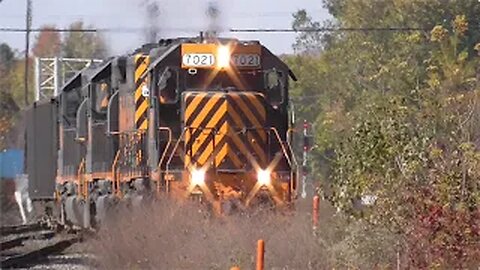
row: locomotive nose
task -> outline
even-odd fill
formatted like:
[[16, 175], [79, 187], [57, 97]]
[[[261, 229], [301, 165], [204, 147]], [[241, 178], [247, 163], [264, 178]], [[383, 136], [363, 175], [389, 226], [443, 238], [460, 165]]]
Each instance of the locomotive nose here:
[[265, 130], [266, 122], [266, 111], [262, 94], [247, 92], [230, 92], [226, 93], [212, 92], [187, 92], [184, 96], [183, 102], [184, 110], [185, 145], [185, 168], [207, 166], [216, 170], [231, 171], [246, 171], [251, 170], [254, 164], [264, 167], [267, 162], [266, 148], [267, 144], [267, 138]]

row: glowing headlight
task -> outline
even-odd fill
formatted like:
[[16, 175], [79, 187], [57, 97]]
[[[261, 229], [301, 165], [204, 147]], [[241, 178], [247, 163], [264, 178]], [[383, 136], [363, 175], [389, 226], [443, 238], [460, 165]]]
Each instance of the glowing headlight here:
[[219, 48], [218, 46], [217, 57], [217, 66], [220, 68], [225, 68], [229, 66], [230, 62], [230, 52], [228, 47], [226, 46], [220, 46]]
[[269, 185], [271, 182], [270, 172], [267, 170], [259, 170], [257, 173], [257, 180], [260, 185]]
[[200, 169], [193, 169], [191, 172], [191, 184], [197, 186], [195, 185], [200, 185], [204, 184], [205, 178], [205, 171]]

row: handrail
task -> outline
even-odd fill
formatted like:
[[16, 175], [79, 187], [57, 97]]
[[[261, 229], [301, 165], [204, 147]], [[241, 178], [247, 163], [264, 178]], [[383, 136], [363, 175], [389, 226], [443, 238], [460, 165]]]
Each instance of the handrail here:
[[[276, 128], [274, 127], [265, 128], [261, 127], [262, 128], [245, 128], [242, 130], [258, 130], [273, 131], [277, 140], [281, 147], [283, 154], [285, 157], [290, 167], [294, 167], [293, 166], [297, 167], [298, 165], [293, 154], [293, 152], [289, 143], [287, 142], [288, 147], [290, 151], [291, 154], [292, 152], [293, 163], [289, 156], [286, 148], [282, 141]], [[178, 147], [184, 136], [186, 130], [191, 128], [193, 127], [184, 127], [182, 132], [181, 135], [177, 141], [167, 162], [166, 166], [166, 170], [168, 173], [169, 169], [168, 167]], [[215, 131], [218, 129], [216, 128], [200, 128], [203, 130], [210, 130]], [[198, 128], [193, 128], [196, 129], [200, 129]]]
[[173, 157], [175, 152], [178, 147], [179, 144], [181, 140], [184, 136], [185, 132], [187, 129], [187, 127], [185, 127], [182, 132], [174, 147], [172, 152], [167, 162], [166, 166], [166, 170], [167, 172], [169, 171], [168, 167]]
[[[107, 111], [107, 135], [111, 135], [112, 134], [111, 127], [111, 117], [112, 119], [111, 113], [111, 109], [113, 105], [112, 105], [116, 98], [118, 102], [118, 96], [119, 96], [120, 91], [118, 90], [116, 90], [109, 98], [108, 102]], [[119, 103], [117, 102], [117, 104]]]
[[84, 157], [81, 161], [79, 166], [77, 170], [77, 176], [78, 186], [78, 190], [80, 193], [81, 197], [84, 197], [84, 191], [83, 189], [81, 172], [83, 169], [85, 164], [85, 160]]
[[292, 167], [292, 163], [283, 143], [276, 128], [272, 127], [270, 127], [270, 130], [273, 130], [276, 137], [281, 146], [283, 152], [288, 162], [290, 167]]
[[117, 192], [119, 189], [119, 183], [116, 181], [118, 180], [116, 168], [119, 158], [120, 154], [120, 150], [117, 150], [117, 152], [114, 159], [111, 170], [112, 170], [112, 177], [113, 175], [112, 184], [112, 192], [113, 194], [117, 194]]
[[162, 164], [168, 150], [170, 146], [172, 139], [172, 132], [170, 128], [166, 127], [159, 127], [158, 130], [167, 130], [168, 132], [168, 141], [164, 151], [163, 150], [162, 156], [158, 164], [158, 167], [161, 167]]
[[[290, 139], [289, 140], [287, 136], [287, 138], [286, 143], [290, 152], [292, 155], [292, 161], [293, 163], [296, 168], [298, 167], [298, 163], [296, 159], [295, 155], [293, 151], [293, 149], [290, 143], [290, 140], [292, 135], [290, 135]], [[290, 133], [293, 133], [293, 129], [289, 128], [287, 131], [287, 135], [288, 137]]]
[[146, 130], [142, 130], [138, 129], [140, 130], [134, 130], [120, 131], [110, 132], [109, 135], [118, 135], [129, 134], [129, 133], [133, 134], [137, 133], [141, 134], [142, 133], [146, 133]]

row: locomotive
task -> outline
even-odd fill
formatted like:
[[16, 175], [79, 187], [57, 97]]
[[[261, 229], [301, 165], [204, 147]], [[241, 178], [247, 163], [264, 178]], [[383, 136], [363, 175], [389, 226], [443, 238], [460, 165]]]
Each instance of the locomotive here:
[[131, 54], [111, 58], [100, 64], [93, 64], [79, 72], [64, 85], [57, 96], [33, 104], [27, 112], [26, 145], [26, 158], [30, 197], [35, 200], [53, 200], [59, 205], [61, 220], [88, 227], [108, 214], [109, 206], [122, 199], [135, 204], [152, 195], [170, 197], [180, 200], [198, 200], [210, 206], [216, 213], [227, 213], [237, 209], [247, 209], [266, 202], [277, 207], [291, 207], [296, 196], [297, 180], [297, 166], [291, 146], [293, 125], [288, 87], [290, 78], [297, 79], [285, 63], [257, 41], [242, 41], [235, 39], [206, 39], [201, 36], [193, 38], [164, 39], [154, 44], [146, 44]]

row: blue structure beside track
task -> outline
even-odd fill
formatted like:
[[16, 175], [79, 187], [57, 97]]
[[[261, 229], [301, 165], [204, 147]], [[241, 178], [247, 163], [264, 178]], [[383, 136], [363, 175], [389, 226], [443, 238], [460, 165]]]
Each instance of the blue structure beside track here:
[[19, 149], [7, 149], [9, 150], [0, 151], [0, 179], [14, 179], [19, 174], [24, 174], [24, 151]]

